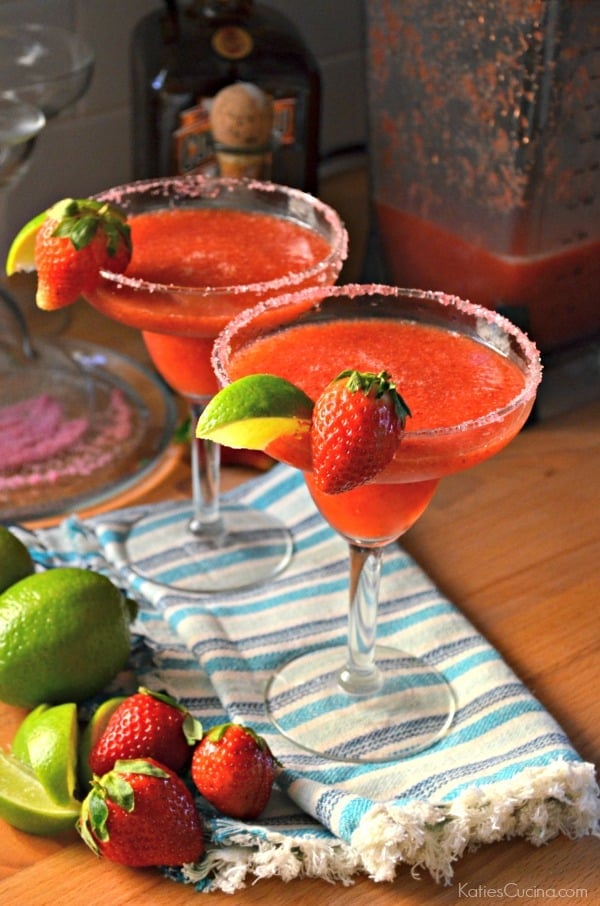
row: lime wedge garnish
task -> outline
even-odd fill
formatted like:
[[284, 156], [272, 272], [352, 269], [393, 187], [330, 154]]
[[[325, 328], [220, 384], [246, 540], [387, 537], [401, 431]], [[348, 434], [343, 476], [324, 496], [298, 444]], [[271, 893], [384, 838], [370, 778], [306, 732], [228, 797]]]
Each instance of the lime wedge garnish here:
[[37, 709], [37, 716], [27, 734], [26, 742], [28, 763], [50, 799], [59, 806], [67, 806], [73, 802], [77, 781], [78, 731], [77, 706], [73, 703], [64, 703], [41, 710]]
[[13, 756], [0, 751], [0, 817], [16, 828], [32, 834], [45, 835], [55, 835], [74, 828], [80, 811], [79, 804], [75, 802], [65, 807], [58, 806], [50, 798], [39, 781], [30, 769]]
[[37, 234], [47, 215], [46, 210], [33, 218], [21, 228], [11, 243], [7, 256], [5, 268], [8, 276], [21, 271], [35, 271], [35, 242]]
[[203, 412], [196, 426], [196, 436], [230, 447], [265, 451], [276, 439], [286, 436], [307, 434], [310, 429], [313, 402], [300, 388], [288, 381], [270, 374], [253, 374], [242, 378], [226, 386], [214, 396]]

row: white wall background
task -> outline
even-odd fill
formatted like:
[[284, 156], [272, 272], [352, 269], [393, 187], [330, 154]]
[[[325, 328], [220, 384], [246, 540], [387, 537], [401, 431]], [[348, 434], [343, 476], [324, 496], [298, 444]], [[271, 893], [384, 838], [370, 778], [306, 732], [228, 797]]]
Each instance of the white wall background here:
[[[94, 78], [86, 96], [72, 108], [50, 121], [39, 137], [27, 173], [7, 194], [4, 222], [0, 226], [0, 255], [4, 255], [10, 238], [29, 218], [61, 197], [87, 195], [130, 178], [130, 130], [129, 41], [132, 28], [143, 15], [161, 6], [160, 0], [0, 0], [0, 25], [7, 22], [40, 22], [60, 26], [81, 34], [93, 48], [96, 58]], [[364, 45], [363, 0], [267, 0], [268, 4], [288, 16], [299, 29], [317, 57], [321, 68], [323, 85], [321, 135], [321, 152], [324, 157], [341, 148], [364, 143], [366, 131], [366, 106], [364, 80]]]

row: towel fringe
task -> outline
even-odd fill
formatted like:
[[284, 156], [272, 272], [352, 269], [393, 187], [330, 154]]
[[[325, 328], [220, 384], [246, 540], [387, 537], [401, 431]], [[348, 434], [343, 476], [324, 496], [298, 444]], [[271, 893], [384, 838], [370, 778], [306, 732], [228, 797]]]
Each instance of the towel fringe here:
[[317, 878], [332, 883], [341, 883], [346, 886], [352, 885], [356, 876], [361, 870], [360, 855], [342, 841], [326, 840], [321, 837], [304, 836], [294, 838], [271, 832], [262, 832], [263, 836], [259, 838], [250, 832], [239, 832], [239, 828], [227, 836], [230, 846], [224, 846], [221, 839], [216, 849], [209, 846], [202, 863], [183, 865], [181, 872], [183, 881], [194, 884], [197, 889], [216, 890], [227, 893], [233, 893], [262, 879], [276, 877], [285, 882], [303, 878]]
[[419, 869], [426, 869], [438, 883], [450, 884], [453, 876], [452, 864], [465, 853], [485, 844], [520, 836], [538, 847], [562, 833], [572, 839], [588, 835], [600, 836], [600, 797], [593, 764], [558, 761], [548, 766], [527, 769], [513, 779], [484, 788], [470, 787], [449, 804], [408, 803], [405, 807], [380, 803], [366, 814], [352, 837], [352, 845], [360, 853], [364, 869], [374, 881], [392, 881], [401, 863], [410, 864], [413, 875], [418, 876]]
[[233, 823], [229, 832], [222, 821], [219, 826], [219, 842], [210, 846], [202, 863], [182, 867], [182, 879], [202, 890], [217, 890], [231, 894], [263, 878], [278, 877], [284, 882], [314, 876], [332, 883], [353, 884], [357, 874], [367, 874], [374, 882], [392, 882], [401, 865], [409, 866], [412, 877], [419, 878], [422, 870], [427, 870], [436, 882], [451, 885], [454, 864], [465, 852], [499, 840], [522, 837], [538, 847], [561, 833], [573, 839], [588, 835], [600, 836], [600, 795], [593, 764], [560, 761], [543, 768], [530, 768], [511, 780], [484, 789], [470, 787], [450, 803], [437, 805], [419, 802], [398, 806], [380, 803], [365, 815], [350, 844], [309, 835], [291, 837], [261, 828], [259, 837], [251, 827], [243, 832]]

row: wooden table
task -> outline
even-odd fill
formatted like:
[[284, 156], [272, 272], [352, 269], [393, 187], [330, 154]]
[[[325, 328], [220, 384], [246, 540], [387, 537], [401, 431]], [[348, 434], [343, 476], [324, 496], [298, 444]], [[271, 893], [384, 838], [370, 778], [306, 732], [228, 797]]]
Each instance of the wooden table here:
[[[425, 515], [404, 539], [404, 546], [482, 633], [501, 651], [505, 659], [564, 728], [584, 760], [600, 761], [599, 628], [598, 622], [600, 543], [598, 528], [600, 403], [574, 404], [571, 412], [528, 426], [506, 450], [480, 467], [445, 480]], [[438, 887], [426, 874], [415, 880], [404, 867], [393, 884], [376, 884], [362, 876], [350, 888], [311, 879], [283, 883], [277, 880], [262, 881], [236, 894], [237, 903], [305, 904], [392, 906], [399, 904], [455, 904], [459, 902], [541, 903], [554, 892], [564, 904], [600, 904], [600, 840], [588, 837], [575, 842], [561, 837], [538, 849], [519, 840], [495, 844], [468, 855], [456, 865], [455, 883], [450, 887]], [[201, 902], [194, 890], [167, 880], [154, 870], [131, 870], [96, 859], [75, 834], [56, 840], [24, 835], [0, 821], [0, 903], [4, 906], [68, 906], [86, 902], [96, 906], [150, 903], [154, 906], [177, 906]], [[85, 307], [75, 307], [68, 330], [72, 334], [145, 356], [139, 335], [106, 321]], [[127, 499], [154, 500], [189, 495], [189, 460], [181, 450], [171, 452], [160, 472], [160, 481], [147, 481]], [[24, 712], [2, 705], [0, 709], [0, 744], [8, 745]], [[225, 469], [225, 487], [251, 474], [247, 469]], [[229, 894], [212, 893], [207, 901], [215, 906], [232, 902]]]

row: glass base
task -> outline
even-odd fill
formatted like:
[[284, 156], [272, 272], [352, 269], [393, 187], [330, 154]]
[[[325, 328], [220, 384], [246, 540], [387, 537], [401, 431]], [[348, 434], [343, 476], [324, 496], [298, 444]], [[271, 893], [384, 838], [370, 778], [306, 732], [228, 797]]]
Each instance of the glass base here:
[[266, 692], [267, 709], [271, 720], [280, 732], [296, 744], [313, 753], [332, 759], [350, 763], [395, 761], [429, 748], [443, 737], [451, 725], [455, 711], [454, 697], [450, 686], [441, 674], [418, 659], [400, 650], [376, 646], [376, 661], [383, 681], [377, 692], [361, 695], [346, 693], [338, 681], [338, 675], [344, 668], [347, 650], [345, 645], [306, 653], [285, 664], [270, 680]]
[[189, 526], [192, 515], [191, 504], [177, 504], [149, 517], [143, 518], [132, 524], [124, 544], [127, 565], [137, 576], [169, 589], [202, 594], [221, 593], [255, 586], [270, 580], [284, 569], [290, 561], [293, 549], [292, 535], [279, 520], [263, 511], [235, 505], [222, 505], [220, 530], [201, 535], [191, 532]]

